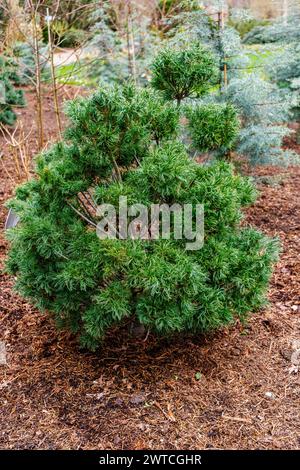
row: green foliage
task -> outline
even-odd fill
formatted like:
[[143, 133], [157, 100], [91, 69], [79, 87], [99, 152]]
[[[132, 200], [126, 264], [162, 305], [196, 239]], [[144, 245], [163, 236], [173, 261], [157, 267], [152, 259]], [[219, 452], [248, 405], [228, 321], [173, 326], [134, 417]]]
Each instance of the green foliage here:
[[68, 30], [73, 28], [81, 30], [88, 30], [90, 26], [94, 24], [93, 17], [93, 12], [99, 2], [92, 0], [88, 2], [84, 0], [60, 0], [58, 3], [57, 0], [46, 0], [48, 1], [41, 5], [41, 9], [45, 15], [48, 7], [52, 16], [55, 12], [56, 21], [62, 23], [56, 27], [60, 29], [63, 27], [64, 33]]
[[242, 20], [230, 18], [227, 24], [237, 30], [239, 34], [242, 39], [255, 28], [261, 28], [266, 26], [270, 23], [269, 22], [268, 20], [260, 20], [253, 18]]
[[300, 37], [299, 23], [300, 17], [300, 4], [298, 0], [286, 0], [284, 9], [288, 15], [277, 18], [271, 23], [253, 28], [244, 38], [244, 42], [247, 44], [284, 43], [295, 42], [299, 41]]
[[239, 152], [243, 155], [246, 155], [252, 165], [262, 164], [269, 165], [275, 165], [285, 166], [293, 164], [299, 164], [299, 157], [295, 152], [286, 150], [286, 151], [281, 148], [283, 138], [291, 134], [291, 130], [287, 127], [278, 125], [274, 126], [260, 124], [246, 126], [242, 131], [241, 130], [238, 148]]
[[72, 48], [77, 47], [83, 44], [87, 39], [87, 35], [85, 31], [74, 28], [71, 28], [65, 32], [62, 37], [59, 43], [60, 47]]
[[180, 12], [187, 11], [196, 10], [198, 7], [198, 2], [195, 0], [190, 1], [184, 0], [159, 0], [158, 4], [158, 8], [161, 13], [162, 14], [166, 14], [170, 13], [173, 15]]
[[3, 123], [5, 125], [12, 126], [16, 119], [16, 115], [13, 110], [12, 106], [23, 106], [25, 103], [24, 98], [23, 91], [15, 88], [14, 84], [19, 84], [20, 80], [19, 76], [17, 72], [15, 63], [10, 59], [4, 56], [0, 56], [0, 123]]
[[176, 100], [179, 104], [183, 99], [193, 95], [199, 96], [207, 91], [208, 87], [216, 82], [217, 76], [217, 68], [212, 54], [198, 42], [194, 42], [188, 49], [177, 50], [169, 48], [164, 49], [158, 54], [153, 63], [152, 68], [153, 77], [151, 82], [152, 86], [158, 90], [162, 91], [167, 99]]
[[[35, 62], [33, 46], [31, 44], [21, 43], [23, 42], [18, 42], [14, 44], [13, 51], [14, 60], [18, 67], [19, 84], [26, 84], [31, 83], [30, 81], [35, 74], [36, 69]], [[39, 44], [41, 53], [45, 55], [43, 48], [43, 43]], [[44, 66], [41, 66], [42, 71], [43, 70]]]
[[294, 79], [300, 77], [300, 43], [292, 43], [285, 47], [275, 55], [271, 59], [267, 65], [267, 70], [271, 78], [276, 82], [283, 87], [287, 87], [291, 88], [292, 82]]
[[[178, 49], [183, 48], [195, 41], [202, 41], [215, 56], [219, 66], [218, 86], [211, 89], [209, 102], [233, 104], [239, 114], [241, 124], [236, 149], [238, 153], [242, 153], [251, 164], [290, 164], [296, 161], [295, 152], [288, 152], [282, 149], [283, 136], [288, 134], [288, 130], [281, 127], [279, 131], [275, 129], [289, 119], [291, 107], [299, 116], [299, 95], [300, 83], [297, 77], [297, 48], [295, 44], [290, 47], [294, 54], [294, 59], [285, 49], [272, 62], [268, 68], [269, 76], [275, 81], [277, 76], [286, 76], [284, 83], [285, 92], [276, 85], [282, 83], [270, 83], [265, 72], [265, 63], [274, 53], [274, 45], [270, 53], [270, 47], [264, 49], [248, 48], [243, 45], [238, 32], [233, 27], [235, 21], [245, 22], [250, 21], [249, 11], [235, 11], [229, 9], [230, 19], [220, 30], [217, 20], [217, 14], [210, 17], [203, 11], [196, 11], [184, 16], [184, 23], [174, 30], [168, 45], [175, 45]], [[282, 21], [278, 21], [272, 27], [274, 33], [277, 27], [281, 32], [276, 38], [277, 43], [280, 36], [286, 42], [299, 35], [299, 16], [292, 14], [285, 26]], [[212, 2], [211, 7], [213, 13], [220, 11], [220, 2]], [[224, 66], [226, 62], [227, 73], [227, 87], [225, 81]], [[253, 127], [255, 127], [255, 140], [253, 136]], [[196, 132], [201, 134], [201, 130], [194, 129]]]
[[231, 148], [237, 138], [239, 127], [239, 122], [235, 108], [229, 104], [223, 104], [211, 103], [209, 104], [204, 104], [187, 109], [187, 115], [189, 119], [189, 128], [194, 147], [203, 152], [216, 150], [217, 149], [223, 148], [227, 150]]
[[15, 85], [20, 85], [21, 83], [20, 74], [19, 76], [18, 66], [15, 60], [10, 57], [6, 55], [2, 55], [4, 56], [0, 56], [0, 65], [1, 77], [7, 79]]
[[[16, 288], [39, 308], [52, 312], [59, 326], [69, 329], [80, 336], [82, 345], [95, 349], [108, 329], [129, 318], [135, 319], [154, 332], [170, 335], [175, 332], [204, 332], [232, 323], [237, 317], [242, 319], [265, 303], [265, 293], [277, 250], [275, 241], [266, 237], [258, 231], [240, 225], [243, 215], [242, 208], [254, 201], [256, 193], [249, 179], [236, 174], [232, 166], [224, 162], [218, 162], [210, 166], [201, 166], [189, 158], [185, 146], [176, 138], [179, 116], [179, 108], [163, 100], [159, 94], [151, 89], [140, 89], [130, 84], [124, 87], [101, 87], [93, 96], [76, 100], [68, 106], [70, 125], [66, 132], [64, 140], [40, 155], [37, 161], [37, 177], [19, 187], [15, 197], [9, 204], [21, 218], [17, 227], [8, 231], [11, 247], [7, 264], [9, 272], [17, 277]], [[128, 196], [128, 203], [157, 204], [203, 204], [205, 216], [205, 238], [203, 249], [192, 251], [185, 250], [186, 239], [177, 240], [174, 233], [175, 225], [171, 222], [171, 239], [146, 240], [98, 239], [95, 227], [77, 213], [84, 210], [79, 196], [92, 194], [94, 203], [111, 203], [117, 207], [119, 196]], [[211, 136], [215, 146], [230, 142], [224, 125], [222, 137]], [[210, 121], [214, 110], [219, 120], [220, 109], [210, 107], [208, 114]], [[193, 59], [191, 67], [197, 69]]]

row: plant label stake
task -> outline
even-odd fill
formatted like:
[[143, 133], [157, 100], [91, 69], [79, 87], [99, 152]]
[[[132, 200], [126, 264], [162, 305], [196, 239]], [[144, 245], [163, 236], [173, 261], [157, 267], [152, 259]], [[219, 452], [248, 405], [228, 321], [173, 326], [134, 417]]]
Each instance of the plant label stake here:
[[6, 220], [4, 228], [5, 230], [10, 228], [14, 228], [18, 223], [20, 219], [18, 215], [11, 209], [10, 209], [7, 217]]

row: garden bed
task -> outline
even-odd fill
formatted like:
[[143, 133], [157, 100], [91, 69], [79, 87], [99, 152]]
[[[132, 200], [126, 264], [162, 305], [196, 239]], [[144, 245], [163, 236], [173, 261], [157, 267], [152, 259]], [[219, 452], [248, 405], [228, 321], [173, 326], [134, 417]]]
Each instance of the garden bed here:
[[[272, 185], [260, 184], [261, 195], [255, 205], [247, 213], [247, 221], [270, 235], [278, 235], [282, 242], [282, 254], [272, 278], [269, 307], [253, 316], [245, 327], [239, 323], [209, 337], [189, 336], [167, 340], [150, 336], [136, 339], [126, 327], [110, 334], [98, 353], [79, 352], [75, 339], [66, 334], [58, 332], [47, 315], [40, 314], [12, 290], [13, 279], [0, 272], [0, 339], [6, 343], [8, 364], [0, 366], [1, 411], [0, 416], [0, 448], [30, 449], [192, 449], [196, 448], [273, 449], [295, 449], [300, 447], [300, 417], [299, 410], [300, 388], [300, 373], [291, 373], [293, 348], [300, 332], [300, 260], [299, 255], [300, 203], [299, 198], [300, 168], [279, 169], [264, 167], [251, 172], [258, 176], [280, 175]], [[7, 211], [2, 205], [13, 193], [14, 183], [1, 167], [0, 176], [0, 266], [2, 269], [8, 246], [2, 231]], [[47, 141], [56, 136], [55, 114], [51, 108], [51, 98], [45, 95], [46, 125]], [[34, 119], [34, 101], [32, 93], [26, 92], [28, 107], [18, 111], [25, 128], [29, 130]], [[33, 155], [36, 149], [36, 130], [31, 134], [30, 149]], [[12, 160], [7, 169], [16, 178]], [[291, 140], [288, 145], [299, 151], [298, 147]], [[68, 97], [72, 97], [75, 91], [68, 89]], [[0, 147], [3, 151], [4, 142], [1, 136]]]

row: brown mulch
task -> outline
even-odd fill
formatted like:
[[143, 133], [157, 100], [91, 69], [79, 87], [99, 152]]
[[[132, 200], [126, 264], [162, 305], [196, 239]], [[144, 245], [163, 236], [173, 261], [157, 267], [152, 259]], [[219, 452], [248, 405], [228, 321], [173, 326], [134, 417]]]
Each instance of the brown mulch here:
[[[290, 373], [293, 341], [299, 338], [300, 322], [299, 230], [300, 226], [300, 168], [264, 168], [255, 170], [257, 175], [283, 175], [274, 186], [261, 185], [261, 194], [256, 204], [247, 213], [248, 221], [270, 235], [279, 235], [282, 241], [282, 254], [273, 276], [270, 291], [270, 306], [263, 311], [253, 315], [247, 326], [239, 324], [208, 337], [190, 337], [168, 340], [150, 337], [146, 341], [131, 337], [127, 329], [110, 334], [98, 353], [81, 352], [71, 335], [57, 331], [49, 317], [38, 312], [13, 291], [13, 279], [0, 272], [0, 340], [5, 341], [8, 354], [8, 364], [0, 366], [0, 449], [192, 449], [196, 448], [271, 449], [298, 449], [300, 445], [300, 373]], [[1, 203], [0, 268], [3, 264], [8, 245], [2, 231], [7, 210], [1, 204], [13, 194], [13, 183], [0, 167], [0, 199]], [[28, 107], [19, 111], [25, 127], [30, 128], [34, 118], [34, 96], [27, 91]], [[55, 119], [50, 100], [47, 95], [45, 101], [48, 140], [56, 135]], [[36, 153], [36, 133], [31, 136], [31, 153]], [[14, 174], [14, 164], [9, 162], [9, 171]]]

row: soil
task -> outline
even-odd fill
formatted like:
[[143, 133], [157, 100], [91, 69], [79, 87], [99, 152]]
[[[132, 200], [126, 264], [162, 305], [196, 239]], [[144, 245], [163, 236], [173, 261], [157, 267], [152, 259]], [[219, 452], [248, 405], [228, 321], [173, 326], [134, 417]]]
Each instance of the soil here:
[[[251, 170], [253, 174], [262, 177], [273, 175], [273, 184], [263, 184], [265, 178], [260, 178], [260, 196], [255, 205], [247, 211], [247, 221], [269, 235], [281, 237], [282, 254], [274, 272], [269, 293], [270, 303], [266, 309], [252, 315], [247, 325], [237, 324], [212, 335], [167, 339], [150, 336], [146, 338], [133, 337], [128, 328], [111, 332], [100, 350], [95, 353], [80, 351], [76, 342], [69, 334], [57, 331], [49, 317], [36, 311], [32, 306], [13, 291], [14, 279], [0, 271], [0, 340], [4, 341], [7, 349], [7, 365], [0, 365], [1, 412], [0, 417], [0, 448], [5, 449], [271, 449], [300, 449], [300, 374], [297, 370], [300, 324], [300, 259], [299, 254], [300, 202], [299, 198], [300, 168], [265, 168]], [[10, 177], [0, 165], [1, 232], [0, 237], [0, 268], [3, 268], [8, 245], [3, 236], [3, 228], [7, 211], [2, 204], [13, 194], [17, 175], [14, 163], [2, 137], [0, 143]], [[45, 95], [46, 139], [52, 141], [57, 133], [50, 95]], [[35, 122], [34, 95], [27, 90], [27, 107], [18, 111], [27, 131]], [[30, 137], [30, 154], [35, 155], [37, 146], [35, 126]], [[61, 98], [73, 96], [78, 90], [66, 89], [61, 91]], [[285, 144], [300, 152], [295, 140]]]

